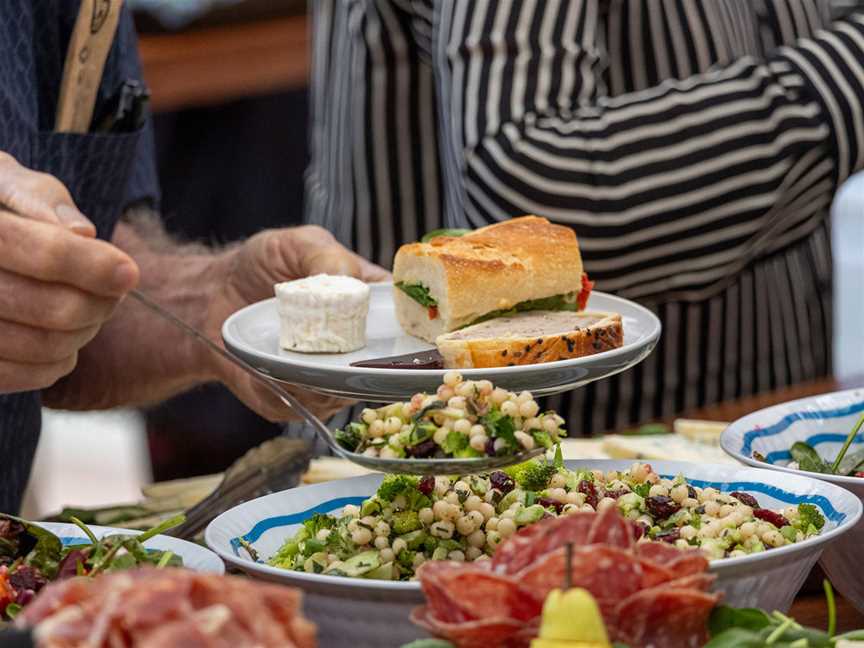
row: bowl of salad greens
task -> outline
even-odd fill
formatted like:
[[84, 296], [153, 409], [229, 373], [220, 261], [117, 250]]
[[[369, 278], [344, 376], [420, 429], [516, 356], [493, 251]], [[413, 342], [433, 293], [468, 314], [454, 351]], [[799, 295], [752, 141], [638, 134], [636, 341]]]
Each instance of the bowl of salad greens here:
[[224, 564], [215, 554], [201, 546], [161, 534], [185, 520], [182, 515], [167, 520], [144, 532], [97, 526], [89, 526], [79, 521], [75, 523], [36, 523], [0, 513], [0, 624], [13, 619], [48, 583], [77, 576], [94, 577], [102, 573], [130, 569], [146, 565], [159, 568], [182, 567], [202, 572], [224, 574]]
[[541, 459], [500, 471], [459, 477], [419, 477], [403, 475], [371, 475], [293, 489], [247, 502], [214, 519], [204, 535], [208, 545], [229, 563], [253, 576], [304, 588], [307, 614], [318, 622], [324, 646], [398, 646], [417, 636], [408, 618], [411, 608], [423, 601], [419, 585], [413, 578], [415, 569], [426, 560], [487, 561], [501, 542], [545, 517], [613, 507], [639, 525], [643, 541], [662, 541], [681, 547], [699, 547], [711, 561], [711, 571], [718, 575], [717, 585], [732, 605], [786, 610], [824, 547], [850, 529], [861, 517], [862, 503], [844, 489], [804, 476], [790, 476], [749, 468], [666, 462], [637, 463], [613, 460], [566, 461]]
[[[791, 401], [755, 412], [732, 423], [721, 435], [721, 446], [730, 455], [743, 463], [784, 473], [799, 475], [804, 474], [846, 488], [864, 501], [864, 389], [853, 389]], [[864, 579], [860, 578], [860, 548], [864, 543], [864, 523], [859, 523], [851, 532], [824, 552], [820, 562], [836, 588], [864, 613]]]

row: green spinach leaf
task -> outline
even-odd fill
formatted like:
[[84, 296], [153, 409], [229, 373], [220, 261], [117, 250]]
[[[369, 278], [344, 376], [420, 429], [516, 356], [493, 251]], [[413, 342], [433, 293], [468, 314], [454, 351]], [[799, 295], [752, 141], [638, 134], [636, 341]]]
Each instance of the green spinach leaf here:
[[429, 289], [421, 284], [407, 284], [404, 282], [397, 282], [395, 286], [421, 305], [425, 307], [437, 307], [437, 302], [430, 294]]
[[828, 465], [810, 445], [800, 441], [794, 443], [790, 449], [790, 453], [794, 461], [798, 463], [801, 470], [826, 474], [828, 474], [832, 471]]
[[771, 625], [771, 617], [761, 610], [754, 608], [734, 608], [727, 605], [720, 605], [714, 609], [708, 622], [708, 628], [713, 636], [731, 628], [743, 628], [747, 630], [760, 630]]

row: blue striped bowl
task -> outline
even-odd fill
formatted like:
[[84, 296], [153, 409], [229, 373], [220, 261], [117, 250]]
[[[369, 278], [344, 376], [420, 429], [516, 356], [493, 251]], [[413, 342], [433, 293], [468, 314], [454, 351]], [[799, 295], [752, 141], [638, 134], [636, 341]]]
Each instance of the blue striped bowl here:
[[[734, 422], [721, 434], [721, 446], [730, 455], [743, 463], [793, 475], [806, 475], [844, 487], [864, 502], [864, 479], [855, 477], [830, 476], [791, 469], [786, 466], [791, 460], [788, 449], [797, 441], [808, 442], [826, 460], [833, 460], [855, 423], [864, 411], [864, 388], [831, 393], [788, 402], [758, 411]], [[864, 521], [838, 542], [832, 544], [823, 554], [821, 564], [833, 583], [860, 611], [864, 612], [864, 579], [860, 578], [861, 549], [864, 545]], [[864, 443], [864, 432], [853, 441], [850, 452], [858, 451]], [[762, 453], [768, 464], [753, 459], [753, 452]]]
[[[312, 512], [339, 513], [346, 504], [357, 504], [376, 491], [381, 475], [369, 475], [278, 492], [240, 505], [217, 517], [204, 532], [207, 544], [227, 562], [253, 576], [301, 588], [306, 592], [305, 613], [319, 625], [321, 646], [357, 648], [399, 646], [422, 634], [407, 619], [412, 608], [423, 601], [418, 583], [352, 579], [290, 571], [269, 567], [266, 561]], [[659, 473], [672, 477], [681, 473], [697, 487], [711, 486], [725, 492], [742, 491], [753, 494], [763, 506], [774, 509], [803, 502], [813, 503], [823, 511], [828, 523], [820, 536], [792, 545], [749, 556], [713, 561], [710, 570], [718, 576], [716, 588], [725, 593], [725, 600], [732, 605], [786, 610], [824, 549], [857, 524], [862, 512], [862, 502], [842, 488], [801, 475], [789, 476], [765, 470], [725, 465], [703, 465], [659, 461], [651, 463]], [[606, 471], [628, 469], [633, 461], [599, 460], [566, 461], [569, 468], [588, 467]], [[240, 544], [240, 539], [250, 542], [259, 555], [259, 562], [253, 561]]]
[[[225, 570], [223, 562], [215, 553], [198, 544], [163, 535], [157, 535], [145, 542], [144, 548], [163, 551], [171, 551], [182, 558], [184, 567], [194, 571], [205, 573], [223, 574]], [[37, 522], [37, 524], [58, 536], [64, 545], [89, 544], [89, 540], [77, 525], [65, 523]], [[98, 539], [108, 535], [139, 535], [140, 531], [94, 525], [88, 527]]]

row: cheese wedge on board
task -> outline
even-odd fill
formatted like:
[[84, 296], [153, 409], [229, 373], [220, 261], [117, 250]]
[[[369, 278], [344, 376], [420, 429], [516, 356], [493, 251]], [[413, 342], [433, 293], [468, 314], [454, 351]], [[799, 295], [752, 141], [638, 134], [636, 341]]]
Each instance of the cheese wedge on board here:
[[673, 429], [676, 434], [694, 441], [711, 445], [719, 446], [720, 440], [720, 436], [729, 424], [725, 422], [696, 420], [688, 419], [676, 419], [673, 424]]
[[607, 453], [609, 457], [619, 459], [662, 460], [705, 463], [738, 464], [717, 446], [697, 442], [675, 434], [633, 436], [625, 435], [608, 435], [603, 438], [603, 451]]

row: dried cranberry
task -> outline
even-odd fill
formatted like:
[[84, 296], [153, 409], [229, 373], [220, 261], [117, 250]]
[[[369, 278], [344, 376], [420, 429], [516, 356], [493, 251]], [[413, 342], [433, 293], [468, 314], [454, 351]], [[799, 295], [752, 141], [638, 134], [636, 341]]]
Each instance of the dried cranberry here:
[[80, 550], [73, 550], [61, 561], [58, 567], [57, 580], [73, 577], [77, 575], [78, 567], [78, 563], [85, 567], [88, 554]]
[[418, 490], [422, 493], [427, 496], [431, 495], [434, 490], [435, 486], [435, 480], [434, 476], [428, 475], [423, 476], [418, 484]]
[[485, 448], [485, 453], [489, 456], [496, 456], [496, 453], [494, 445], [495, 439], [490, 437], [487, 441]]
[[414, 446], [407, 448], [406, 452], [412, 456], [417, 457], [428, 457], [434, 455], [438, 448], [437, 444], [431, 438]]
[[38, 569], [25, 565], [21, 565], [10, 574], [8, 579], [10, 584], [15, 591], [31, 590], [35, 592], [38, 591], [47, 584], [47, 580]]
[[577, 488], [578, 492], [583, 493], [586, 497], [586, 503], [591, 505], [595, 509], [599, 501], [599, 499], [595, 485], [591, 482], [587, 480], [581, 480], [579, 483]]
[[16, 521], [5, 519], [0, 519], [0, 537], [9, 540], [13, 540], [24, 533], [25, 529], [23, 525]]
[[649, 512], [653, 517], [661, 520], [669, 517], [680, 510], [680, 505], [671, 498], [667, 496], [658, 495], [646, 498], [646, 506]]
[[864, 478], [864, 471], [858, 471], [854, 473], [854, 476], [860, 478]]
[[675, 543], [681, 537], [679, 528], [675, 528], [669, 530], [658, 532], [655, 537], [655, 540], [670, 543]]
[[759, 508], [758, 501], [751, 495], [746, 493], [740, 492], [731, 492], [730, 495], [746, 505], [755, 508]]
[[560, 501], [550, 498], [546, 497], [542, 497], [538, 499], [538, 503], [545, 508], [554, 508], [557, 513], [561, 513], [564, 505]]
[[753, 512], [754, 517], [770, 523], [779, 528], [789, 525], [788, 520], [783, 515], [764, 508], [756, 508]]
[[638, 540], [648, 533], [649, 529], [648, 525], [643, 522], [636, 522], [633, 526], [634, 539]]
[[503, 471], [494, 471], [490, 476], [490, 481], [493, 488], [497, 489], [502, 493], [506, 494], [513, 490], [515, 483], [513, 479]]
[[30, 603], [35, 597], [35, 593], [31, 588], [26, 590], [22, 590], [17, 592], [15, 599], [15, 603], [19, 605], [24, 606]]
[[616, 500], [625, 495], [629, 492], [624, 488], [616, 490], [606, 490], [604, 496]]

